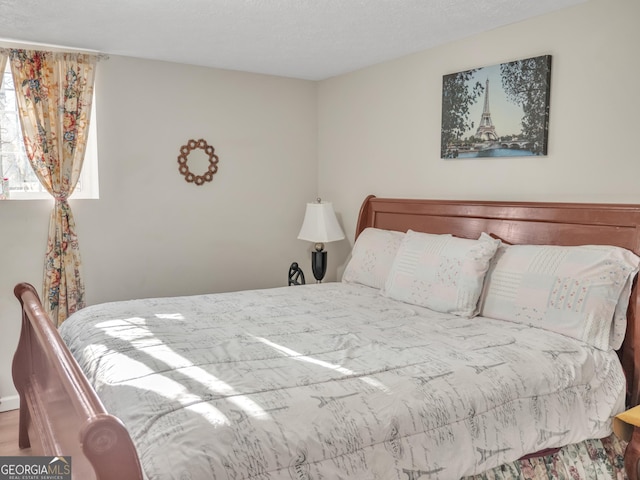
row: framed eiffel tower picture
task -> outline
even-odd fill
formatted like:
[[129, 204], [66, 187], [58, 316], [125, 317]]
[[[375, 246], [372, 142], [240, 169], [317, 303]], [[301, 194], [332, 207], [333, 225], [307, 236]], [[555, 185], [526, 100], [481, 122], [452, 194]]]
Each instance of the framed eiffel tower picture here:
[[443, 76], [441, 143], [441, 159], [457, 158], [510, 157], [523, 156], [542, 156], [547, 155], [551, 69], [551, 55], [545, 55], [491, 66], [472, 69]]

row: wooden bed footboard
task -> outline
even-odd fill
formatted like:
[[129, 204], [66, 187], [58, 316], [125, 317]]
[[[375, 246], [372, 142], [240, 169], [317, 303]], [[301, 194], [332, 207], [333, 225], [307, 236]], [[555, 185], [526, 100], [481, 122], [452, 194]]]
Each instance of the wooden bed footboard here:
[[113, 479], [142, 480], [143, 476], [136, 450], [126, 429], [120, 420], [112, 415], [108, 414], [47, 315], [33, 286], [23, 282], [15, 287], [14, 292], [22, 306], [22, 327], [19, 341], [12, 365], [13, 380], [20, 397], [19, 448], [31, 448], [34, 455], [72, 456], [72, 478], [80, 480], [109, 480]]

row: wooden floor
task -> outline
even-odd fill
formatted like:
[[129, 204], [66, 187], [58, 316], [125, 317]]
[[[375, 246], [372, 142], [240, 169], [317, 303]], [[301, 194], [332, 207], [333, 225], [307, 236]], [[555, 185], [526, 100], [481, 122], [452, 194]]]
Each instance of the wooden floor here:
[[3, 412], [0, 413], [0, 456], [7, 456], [30, 455], [30, 449], [21, 450], [18, 446], [18, 428], [19, 410], [11, 410], [13, 411]]

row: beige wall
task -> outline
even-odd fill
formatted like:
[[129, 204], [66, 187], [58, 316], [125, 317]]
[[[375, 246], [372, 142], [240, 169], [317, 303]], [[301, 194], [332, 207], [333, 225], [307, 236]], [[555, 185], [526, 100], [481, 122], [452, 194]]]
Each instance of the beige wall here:
[[[99, 65], [96, 91], [100, 187], [100, 200], [72, 200], [83, 260], [88, 304], [137, 297], [189, 294], [286, 285], [287, 270], [291, 261], [310, 262], [310, 244], [296, 239], [307, 202], [317, 197], [316, 83], [304, 81], [113, 56]], [[0, 203], [0, 252], [4, 252], [0, 268], [0, 317], [2, 321], [0, 340], [0, 410], [16, 407], [9, 365], [19, 335], [19, 305], [10, 292], [18, 281], [30, 281], [40, 290], [49, 211], [53, 203], [46, 201], [13, 201]], [[219, 170], [211, 183], [200, 186], [188, 184], [178, 172], [178, 149], [190, 139], [201, 138], [214, 146], [219, 157]]]
[[[432, 198], [617, 202], [640, 202], [640, 160], [636, 144], [640, 127], [640, 30], [637, 25], [640, 14], [640, 3], [636, 0], [591, 0], [584, 4], [530, 20], [322, 82], [319, 86], [319, 190], [343, 212], [347, 236], [352, 241], [359, 205], [366, 195]], [[440, 160], [440, 136], [442, 75], [544, 54], [552, 54], [552, 77], [548, 157]]]

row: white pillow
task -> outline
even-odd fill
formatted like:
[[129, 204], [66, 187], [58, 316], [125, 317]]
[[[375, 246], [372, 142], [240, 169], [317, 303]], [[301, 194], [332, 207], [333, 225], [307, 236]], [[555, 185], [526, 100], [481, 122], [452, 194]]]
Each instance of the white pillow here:
[[625, 338], [627, 326], [627, 313], [634, 275], [630, 275], [619, 297], [614, 313], [613, 324], [610, 332], [609, 347], [615, 350], [620, 349]]
[[485, 292], [481, 307], [481, 316], [513, 321], [557, 332], [580, 340], [602, 350], [620, 348], [626, 327], [626, 311], [633, 278], [638, 271], [640, 258], [628, 250], [618, 247], [597, 245], [575, 246], [525, 245], [508, 245], [500, 248], [487, 275]]
[[369, 227], [362, 231], [355, 242], [350, 259], [343, 274], [342, 281], [346, 283], [356, 283], [380, 289], [384, 286], [388, 274], [405, 233], [396, 231], [386, 230]]
[[439, 312], [450, 313], [465, 317], [472, 317], [478, 312], [478, 300], [482, 291], [484, 278], [492, 258], [500, 244], [499, 240], [485, 236], [478, 240], [458, 238], [451, 235], [441, 235], [416, 232], [409, 230], [405, 236], [395, 259], [382, 293], [391, 298], [409, 303], [426, 307]]

